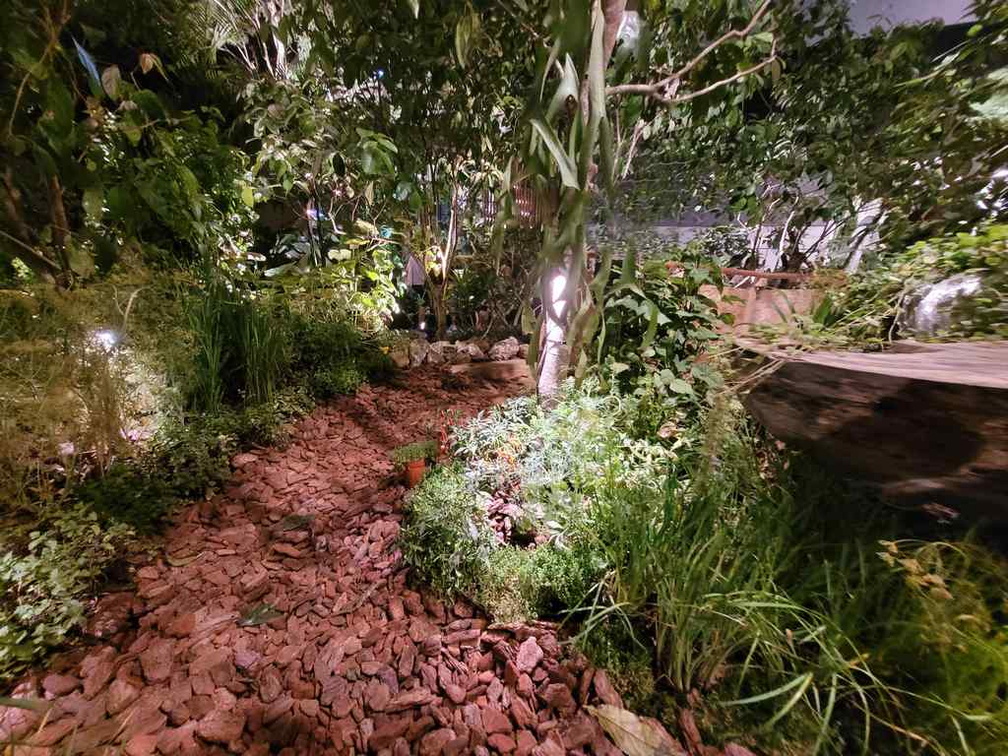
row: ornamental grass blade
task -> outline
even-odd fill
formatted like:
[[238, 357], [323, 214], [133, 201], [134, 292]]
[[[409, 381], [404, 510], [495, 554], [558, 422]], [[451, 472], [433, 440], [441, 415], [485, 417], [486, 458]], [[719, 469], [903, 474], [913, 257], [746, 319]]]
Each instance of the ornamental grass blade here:
[[682, 747], [665, 729], [661, 724], [652, 718], [640, 717], [625, 709], [606, 704], [597, 707], [591, 706], [585, 707], [597, 720], [607, 734], [626, 756], [688, 756]]

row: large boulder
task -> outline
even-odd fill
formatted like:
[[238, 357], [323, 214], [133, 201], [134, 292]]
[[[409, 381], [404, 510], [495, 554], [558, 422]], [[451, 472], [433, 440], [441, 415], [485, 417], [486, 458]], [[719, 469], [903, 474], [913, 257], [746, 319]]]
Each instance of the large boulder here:
[[490, 348], [488, 356], [492, 361], [501, 361], [513, 359], [518, 355], [519, 349], [519, 341], [514, 337], [509, 337], [496, 343]]
[[398, 342], [389, 350], [389, 356], [394, 365], [399, 369], [405, 369], [411, 366], [412, 362], [410, 344], [406, 342]]
[[[487, 359], [485, 352], [478, 344], [471, 342], [458, 342], [456, 345], [456, 353], [459, 357], [464, 354], [468, 356], [463, 362], [476, 361], [483, 361]], [[457, 359], [456, 364], [462, 364]]]
[[440, 353], [443, 359], [442, 361], [448, 363], [452, 363], [456, 352], [456, 347], [454, 343], [447, 341], [438, 341], [433, 343], [432, 347], [435, 347]]
[[959, 333], [972, 330], [969, 322], [972, 312], [971, 301], [982, 295], [985, 284], [984, 278], [978, 273], [960, 273], [937, 282], [923, 285], [910, 292], [903, 300], [898, 320], [901, 335], [919, 338], [932, 338], [953, 332]]
[[439, 365], [445, 362], [445, 358], [443, 348], [444, 342], [436, 342], [429, 345], [426, 357], [427, 364], [432, 365]]

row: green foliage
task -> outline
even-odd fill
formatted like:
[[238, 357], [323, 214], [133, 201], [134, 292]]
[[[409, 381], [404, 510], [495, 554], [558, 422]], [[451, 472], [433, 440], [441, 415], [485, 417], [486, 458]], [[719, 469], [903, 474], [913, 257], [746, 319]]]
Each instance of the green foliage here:
[[0, 22], [4, 34], [0, 44], [0, 100], [6, 121], [0, 151], [8, 171], [4, 179], [3, 258], [19, 258], [38, 277], [66, 285], [93, 276], [97, 268], [105, 272], [129, 249], [141, 246], [150, 262], [193, 261], [203, 252], [243, 251], [251, 218], [250, 203], [246, 203], [245, 158], [240, 151], [222, 142], [212, 108], [197, 113], [175, 110], [151, 89], [166, 76], [158, 56], [150, 52], [141, 53], [132, 72], [113, 64], [99, 72], [93, 57], [65, 27], [75, 21], [68, 9], [46, 2], [35, 4], [16, 3], [5, 6]]
[[879, 504], [859, 501], [851, 492], [807, 472], [808, 466], [763, 449], [738, 418], [738, 409], [720, 408], [705, 418], [704, 442], [682, 457], [662, 494], [613, 488], [593, 514], [600, 549], [607, 567], [605, 601], [591, 605], [582, 631], [589, 646], [594, 628], [633, 627], [642, 648], [653, 648], [659, 680], [678, 692], [705, 691], [712, 721], [759, 732], [766, 744], [802, 743], [801, 751], [849, 752], [859, 747], [911, 752], [923, 741], [939, 752], [957, 751], [963, 738], [976, 753], [993, 753], [1004, 734], [1005, 703], [988, 688], [970, 680], [973, 674], [1003, 679], [1008, 644], [995, 616], [1005, 569], [1003, 561], [972, 543], [884, 542], [881, 558], [873, 553], [880, 535], [905, 525], [856, 512]]
[[[717, 304], [701, 288], [720, 289], [721, 271], [706, 257], [689, 248], [680, 248], [644, 234], [632, 237], [617, 244], [623, 256], [623, 270], [618, 281], [606, 290], [593, 356], [598, 369], [624, 392], [644, 396], [653, 392], [687, 398], [703, 396], [708, 390], [722, 386], [722, 378], [709, 364], [697, 361], [719, 337], [718, 330], [725, 319], [718, 314]], [[646, 261], [639, 270], [635, 263], [638, 256]]]
[[494, 548], [494, 537], [478, 494], [457, 466], [444, 466], [434, 469], [410, 496], [407, 505], [408, 517], [401, 531], [400, 544], [404, 559], [416, 570], [419, 576], [445, 595], [463, 594], [474, 595], [487, 562]]
[[128, 526], [135, 532], [146, 535], [156, 532], [177, 500], [170, 484], [163, 478], [135, 464], [120, 463], [115, 464], [101, 477], [86, 481], [74, 491], [74, 497], [95, 512], [103, 523], [121, 523]]
[[438, 455], [438, 445], [436, 441], [431, 440], [415, 442], [393, 449], [390, 455], [394, 463], [400, 466], [404, 466], [410, 462], [420, 460], [431, 461], [435, 461]]
[[508, 545], [495, 549], [490, 556], [485, 572], [481, 577], [478, 600], [497, 621], [506, 622], [524, 621], [579, 606], [589, 593], [599, 575], [600, 565], [594, 552], [583, 543], [574, 544], [558, 542], [547, 542], [530, 550]]
[[[947, 339], [1006, 337], [1008, 330], [1008, 226], [1001, 224], [982, 224], [972, 233], [962, 233], [920, 241], [899, 254], [888, 257], [854, 275], [841, 286], [830, 286], [821, 305], [809, 316], [797, 316], [785, 335], [807, 345], [831, 345], [850, 346], [879, 345], [894, 338], [916, 335], [901, 331], [901, 317], [928, 286], [960, 273], [974, 273], [982, 278], [980, 291], [961, 298], [948, 311], [949, 327], [937, 337]], [[780, 338], [781, 328], [763, 327], [755, 331], [771, 338]]]
[[[418, 487], [404, 525], [403, 558], [443, 592], [464, 592], [502, 622], [561, 614], [577, 621], [577, 642], [600, 663], [610, 665], [627, 699], [655, 716], [671, 720], [684, 697], [691, 696], [701, 725], [712, 739], [746, 737], [763, 747], [801, 752], [912, 752], [922, 742], [937, 752], [956, 752], [964, 741], [977, 753], [994, 753], [1005, 734], [1006, 705], [998, 693], [1008, 661], [1008, 642], [1001, 614], [1007, 570], [1004, 560], [969, 540], [936, 540], [912, 518], [896, 518], [884, 506], [828, 476], [808, 460], [776, 449], [750, 424], [737, 401], [723, 396], [711, 406], [695, 403], [685, 416], [667, 399], [659, 405], [664, 422], [639, 417], [657, 412], [651, 401], [592, 392], [567, 387], [549, 410], [528, 399], [511, 400], [454, 431], [455, 465]], [[501, 501], [508, 503], [512, 525], [507, 537], [489, 518]], [[654, 434], [672, 425], [664, 443]]]
[[121, 554], [131, 535], [130, 529], [123, 525], [102, 526], [97, 515], [81, 503], [65, 507], [55, 505], [39, 512], [41, 518], [22, 544], [11, 542], [9, 530], [0, 546], [0, 678], [4, 679], [23, 668], [60, 643], [64, 637], [82, 623], [87, 599], [93, 596], [103, 573]]

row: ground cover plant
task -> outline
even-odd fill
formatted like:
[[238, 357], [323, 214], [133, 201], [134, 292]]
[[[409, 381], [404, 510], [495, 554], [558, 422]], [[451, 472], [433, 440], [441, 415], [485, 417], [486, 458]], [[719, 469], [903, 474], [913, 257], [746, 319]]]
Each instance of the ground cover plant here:
[[1000, 688], [1008, 660], [1002, 613], [1005, 560], [959, 532], [942, 540], [824, 474], [811, 461], [776, 448], [751, 427], [735, 399], [723, 398], [670, 438], [632, 439], [636, 402], [589, 386], [568, 388], [549, 411], [528, 400], [515, 400], [458, 429], [454, 437], [455, 463], [437, 470], [410, 498], [402, 539], [403, 555], [421, 577], [446, 594], [466, 594], [503, 622], [547, 616], [565, 620], [576, 642], [613, 670], [628, 702], [675, 727], [683, 708], [692, 709], [709, 738], [743, 738], [759, 748], [845, 753], [863, 749], [995, 752], [1005, 735], [1006, 711]]

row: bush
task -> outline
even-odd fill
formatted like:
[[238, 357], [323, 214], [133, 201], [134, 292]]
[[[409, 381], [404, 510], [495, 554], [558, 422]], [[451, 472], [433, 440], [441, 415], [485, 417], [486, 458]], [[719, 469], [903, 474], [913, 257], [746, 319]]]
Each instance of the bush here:
[[344, 363], [335, 366], [319, 369], [313, 372], [310, 377], [310, 383], [312, 394], [319, 399], [324, 399], [342, 395], [353, 395], [365, 380], [365, 376], [353, 363]]
[[175, 494], [168, 482], [161, 477], [136, 465], [119, 462], [113, 465], [102, 477], [89, 480], [74, 491], [75, 498], [99, 515], [104, 524], [123, 523], [138, 533], [149, 534], [156, 532], [176, 501]]
[[10, 676], [58, 644], [84, 620], [85, 600], [94, 594], [101, 576], [119, 556], [133, 533], [124, 525], [102, 526], [96, 513], [83, 504], [74, 504], [64, 509], [54, 508], [39, 512], [40, 520], [23, 545], [5, 543], [0, 553], [0, 679]]
[[414, 490], [407, 503], [407, 518], [401, 532], [400, 545], [404, 559], [428, 582], [438, 591], [447, 596], [458, 594], [474, 595], [494, 546], [495, 540], [487, 519], [486, 510], [475, 491], [458, 466], [438, 467], [427, 475], [422, 485]]
[[592, 586], [599, 576], [601, 567], [593, 551], [581, 544], [571, 548], [562, 548], [552, 542], [528, 549], [511, 546], [505, 546], [495, 549], [490, 556], [485, 572], [480, 579], [477, 599], [496, 620], [503, 622], [526, 621], [580, 606], [591, 591]]
[[[1004, 681], [1008, 676], [1008, 640], [1003, 617], [1008, 568], [1003, 560], [968, 539], [941, 537], [832, 477], [804, 457], [781, 451], [754, 428], [738, 401], [724, 396], [711, 407], [696, 404], [683, 416], [661, 403], [661, 414], [675, 429], [667, 439], [632, 439], [633, 430], [655, 426], [640, 414], [654, 412], [650, 402], [593, 392], [567, 387], [550, 410], [527, 399], [512, 401], [474, 419], [453, 434], [457, 464], [424, 482], [414, 495], [403, 531], [405, 560], [442, 592], [463, 592], [503, 622], [558, 615], [579, 620], [577, 642], [600, 663], [611, 666], [626, 700], [669, 722], [687, 699], [711, 739], [757, 734], [760, 747], [795, 752], [916, 752], [923, 744], [937, 752], [995, 753], [1008, 734]], [[502, 504], [512, 520], [509, 528], [500, 525]]]

